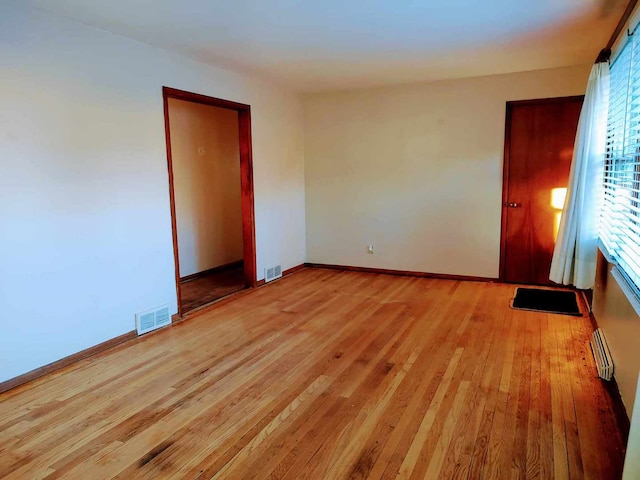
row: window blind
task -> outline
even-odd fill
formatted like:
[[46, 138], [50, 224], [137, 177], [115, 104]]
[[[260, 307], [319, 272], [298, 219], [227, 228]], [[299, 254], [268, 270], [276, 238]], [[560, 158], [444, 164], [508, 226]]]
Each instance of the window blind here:
[[607, 145], [604, 172], [604, 196], [600, 227], [600, 238], [608, 253], [631, 282], [637, 292], [640, 292], [640, 39], [638, 34], [630, 37], [611, 67], [610, 74], [610, 99], [607, 130]]

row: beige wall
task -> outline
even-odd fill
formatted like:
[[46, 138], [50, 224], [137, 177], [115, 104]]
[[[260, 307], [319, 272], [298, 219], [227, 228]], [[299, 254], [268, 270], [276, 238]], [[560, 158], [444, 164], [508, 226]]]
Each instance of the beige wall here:
[[[498, 276], [499, 259], [502, 171], [506, 101], [584, 94], [590, 65], [541, 71], [383, 88], [309, 95], [303, 98], [305, 110], [305, 158], [307, 237], [307, 259], [311, 262], [490, 277]], [[368, 244], [374, 244], [375, 253], [371, 255], [365, 250]]]
[[236, 111], [169, 98], [169, 112], [175, 201], [181, 277], [243, 259], [242, 223], [238, 115]]
[[615, 376], [627, 413], [631, 415], [635, 401], [638, 376], [640, 369], [640, 319], [624, 294], [617, 281], [611, 274], [612, 264], [611, 266], [599, 252], [596, 285], [594, 289], [593, 312], [599, 327], [603, 330], [614, 361]]

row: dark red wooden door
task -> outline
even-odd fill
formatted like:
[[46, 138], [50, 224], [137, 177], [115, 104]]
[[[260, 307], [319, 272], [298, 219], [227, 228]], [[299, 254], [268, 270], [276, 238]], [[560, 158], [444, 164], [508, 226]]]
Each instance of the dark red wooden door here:
[[[536, 100], [508, 103], [506, 131], [502, 229], [501, 278], [508, 282], [543, 285], [551, 283], [548, 277], [557, 231], [560, 212], [557, 203], [560, 192], [554, 189], [566, 188], [569, 175], [574, 143], [583, 97], [567, 97], [565, 98]], [[552, 199], [556, 193], [556, 205]]]

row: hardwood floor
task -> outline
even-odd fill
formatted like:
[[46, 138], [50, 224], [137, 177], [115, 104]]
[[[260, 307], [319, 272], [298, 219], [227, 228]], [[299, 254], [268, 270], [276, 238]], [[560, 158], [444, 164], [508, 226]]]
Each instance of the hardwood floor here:
[[239, 296], [185, 322], [128, 343], [0, 395], [0, 477], [7, 479], [62, 478], [92, 479], [111, 478], [265, 479], [412, 478], [441, 479], [571, 478], [615, 479], [621, 476], [624, 442], [612, 410], [612, 402], [596, 374], [588, 344], [590, 319], [509, 309], [514, 285], [426, 279], [306, 268], [294, 275]]
[[192, 310], [245, 288], [245, 283], [243, 265], [240, 265], [213, 272], [182, 282], [181, 283], [181, 302], [184, 313]]

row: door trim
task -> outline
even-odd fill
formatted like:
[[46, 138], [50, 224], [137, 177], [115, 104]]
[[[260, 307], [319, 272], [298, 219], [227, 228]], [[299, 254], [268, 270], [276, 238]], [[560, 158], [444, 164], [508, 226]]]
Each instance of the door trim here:
[[512, 112], [514, 107], [531, 105], [538, 105], [560, 103], [567, 103], [579, 100], [584, 100], [584, 95], [573, 96], [546, 98], [515, 101], [506, 101], [505, 129], [505, 134], [503, 164], [503, 177], [502, 192], [501, 215], [500, 253], [499, 272], [499, 282], [505, 282], [506, 270], [506, 252], [507, 244], [506, 240], [507, 224], [507, 209], [506, 205], [509, 197], [509, 174], [510, 156], [511, 126]]
[[163, 86], [162, 90], [164, 113], [170, 200], [171, 222], [174, 256], [176, 289], [179, 317], [184, 314], [181, 304], [180, 277], [174, 184], [171, 148], [168, 100], [170, 98], [182, 100], [236, 111], [238, 115], [241, 191], [244, 271], [245, 286], [252, 289], [257, 285], [256, 265], [255, 220], [253, 175], [251, 128], [251, 106], [235, 102]]

